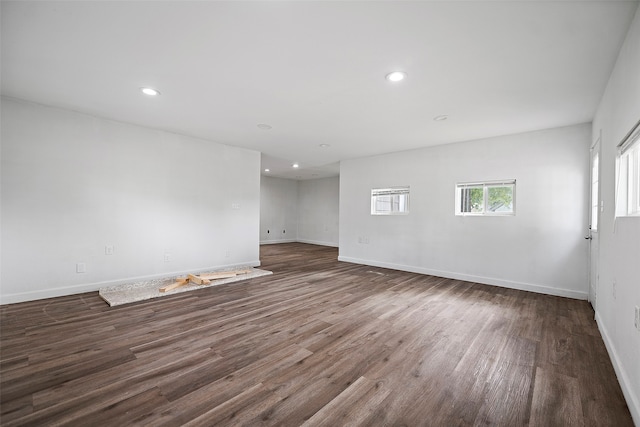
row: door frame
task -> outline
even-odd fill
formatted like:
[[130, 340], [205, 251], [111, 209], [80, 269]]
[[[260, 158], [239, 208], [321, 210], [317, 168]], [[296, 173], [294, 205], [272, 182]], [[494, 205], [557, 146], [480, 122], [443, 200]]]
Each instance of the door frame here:
[[[589, 198], [588, 221], [589, 225], [588, 234], [585, 238], [589, 240], [588, 261], [588, 275], [589, 287], [588, 298], [595, 312], [597, 305], [597, 297], [599, 285], [599, 265], [598, 261], [599, 255], [599, 232], [603, 207], [601, 199], [601, 131], [600, 129], [598, 137], [592, 145], [590, 149], [589, 160]], [[594, 184], [594, 159], [598, 159], [596, 174], [597, 184]], [[595, 210], [596, 215], [595, 222], [593, 217], [594, 209], [594, 185], [597, 185], [596, 193]]]

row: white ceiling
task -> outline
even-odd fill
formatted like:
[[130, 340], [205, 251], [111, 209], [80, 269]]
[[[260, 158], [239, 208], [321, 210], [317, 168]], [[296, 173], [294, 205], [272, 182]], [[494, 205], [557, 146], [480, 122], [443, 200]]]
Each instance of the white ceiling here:
[[[591, 121], [638, 3], [634, 1], [387, 1], [195, 2], [181, 1], [41, 2], [1, 1], [2, 94], [263, 152], [263, 167], [270, 167], [272, 176], [305, 179], [338, 174], [340, 160], [433, 145], [581, 123]], [[409, 75], [404, 82], [392, 84], [383, 77], [392, 70], [403, 70]], [[157, 88], [163, 94], [155, 99], [140, 94], [142, 85]], [[447, 121], [433, 121], [434, 115], [448, 114]], [[257, 128], [260, 123], [272, 126], [271, 131]], [[298, 171], [291, 168], [293, 161], [301, 163]]]

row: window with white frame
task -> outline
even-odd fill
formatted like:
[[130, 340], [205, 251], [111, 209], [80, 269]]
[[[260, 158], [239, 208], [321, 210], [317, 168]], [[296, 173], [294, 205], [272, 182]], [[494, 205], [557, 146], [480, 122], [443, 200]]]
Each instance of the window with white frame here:
[[640, 215], [640, 120], [618, 146], [616, 188], [616, 216], [635, 216]]
[[371, 190], [371, 215], [387, 215], [408, 214], [409, 210], [409, 186], [404, 187], [379, 188]]
[[468, 183], [458, 183], [456, 186], [456, 206], [455, 211], [456, 215], [515, 215], [515, 180], [505, 180], [503, 181], [492, 181]]

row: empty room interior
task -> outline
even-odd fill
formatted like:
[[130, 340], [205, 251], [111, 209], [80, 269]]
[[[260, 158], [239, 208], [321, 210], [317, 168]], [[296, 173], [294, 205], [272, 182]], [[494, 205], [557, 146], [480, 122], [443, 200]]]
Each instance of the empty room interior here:
[[0, 1], [1, 36], [0, 425], [299, 426], [640, 426], [640, 13], [637, 0], [539, 1]]

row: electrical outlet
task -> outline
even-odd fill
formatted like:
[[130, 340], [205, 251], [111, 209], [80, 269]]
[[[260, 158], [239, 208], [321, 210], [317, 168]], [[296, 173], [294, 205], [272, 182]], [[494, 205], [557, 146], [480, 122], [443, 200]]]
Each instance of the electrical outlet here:
[[84, 263], [77, 263], [76, 266], [76, 273], [86, 273], [86, 264]]
[[635, 323], [635, 327], [639, 332], [640, 330], [640, 308], [639, 306], [635, 306], [635, 320], [634, 325]]
[[171, 253], [164, 253], [164, 262], [167, 263], [172, 261], [172, 257]]
[[230, 250], [226, 250], [225, 253], [225, 257], [228, 258], [230, 257]]
[[106, 245], [105, 248], [105, 255], [113, 255], [114, 253], [114, 246], [112, 245]]
[[240, 208], [240, 204], [238, 203], [232, 203], [232, 209], [235, 210], [239, 210]]

